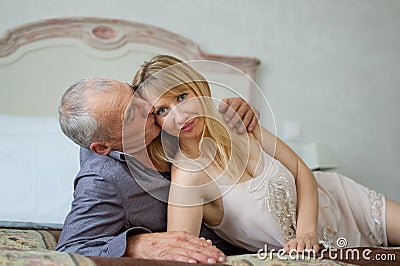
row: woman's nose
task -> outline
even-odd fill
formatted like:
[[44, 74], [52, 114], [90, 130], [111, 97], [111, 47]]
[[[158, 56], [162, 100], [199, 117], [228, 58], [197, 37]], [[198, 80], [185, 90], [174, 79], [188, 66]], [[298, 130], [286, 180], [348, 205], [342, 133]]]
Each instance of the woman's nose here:
[[185, 112], [183, 112], [179, 106], [175, 106], [172, 110], [173, 116], [174, 119], [177, 124], [181, 125], [185, 123], [186, 121], [187, 116], [186, 116]]

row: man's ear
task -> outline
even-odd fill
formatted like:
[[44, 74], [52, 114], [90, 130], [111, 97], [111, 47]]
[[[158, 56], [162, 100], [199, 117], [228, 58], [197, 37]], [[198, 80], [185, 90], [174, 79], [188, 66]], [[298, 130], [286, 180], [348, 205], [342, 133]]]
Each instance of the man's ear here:
[[94, 142], [90, 144], [90, 150], [95, 153], [102, 155], [108, 155], [110, 153], [111, 149], [111, 147], [102, 142]]

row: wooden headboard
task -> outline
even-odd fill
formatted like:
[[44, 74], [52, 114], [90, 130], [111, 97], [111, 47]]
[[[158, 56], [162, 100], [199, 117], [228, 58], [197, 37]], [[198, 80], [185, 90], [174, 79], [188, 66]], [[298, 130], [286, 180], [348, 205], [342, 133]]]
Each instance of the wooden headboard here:
[[[184, 60], [211, 60], [230, 65], [252, 78], [260, 61], [255, 58], [209, 54], [201, 50], [197, 44], [186, 38], [169, 31], [151, 25], [123, 20], [87, 17], [71, 17], [45, 20], [23, 25], [5, 32], [0, 38], [0, 114], [8, 114], [42, 116], [56, 116], [59, 100], [64, 91], [74, 82], [82, 78], [93, 77], [108, 77], [130, 82], [139, 66], [156, 54], [169, 54]], [[251, 98], [247, 82], [227, 68], [219, 69], [208, 69], [211, 79], [217, 78], [219, 83], [225, 81], [230, 85], [234, 85], [238, 93], [245, 98]], [[220, 91], [216, 91], [214, 96], [221, 97], [232, 96]]]
[[[73, 83], [82, 78], [95, 77], [112, 78], [131, 83], [136, 71], [142, 63], [157, 54], [169, 54], [184, 60], [210, 60], [220, 62], [202, 70], [206, 78], [235, 88], [238, 95], [248, 99], [252, 97], [250, 80], [245, 76], [252, 78], [260, 62], [257, 58], [215, 55], [203, 52], [198, 45], [188, 39], [166, 30], [145, 24], [113, 19], [76, 17], [45, 20], [16, 27], [2, 34], [0, 38], [0, 147], [0, 172], [2, 176], [0, 183], [1, 188], [0, 201], [8, 204], [0, 204], [0, 224], [10, 225], [8, 222], [49, 224], [53, 227], [61, 227], [64, 219], [69, 210], [73, 192], [73, 180], [79, 168], [79, 148], [62, 134], [57, 121], [57, 111], [62, 94]], [[231, 91], [219, 88], [213, 91], [213, 95], [219, 98], [230, 96]]]

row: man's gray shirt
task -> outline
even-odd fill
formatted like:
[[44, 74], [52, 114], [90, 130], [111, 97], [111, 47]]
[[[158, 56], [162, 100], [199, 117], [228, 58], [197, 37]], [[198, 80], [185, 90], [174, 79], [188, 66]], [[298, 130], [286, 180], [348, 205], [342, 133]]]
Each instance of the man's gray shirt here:
[[[107, 156], [95, 154], [89, 150], [81, 148], [80, 157], [81, 168], [74, 182], [74, 197], [70, 212], [67, 216], [64, 225], [56, 250], [72, 253], [76, 253], [88, 256], [97, 256], [120, 257], [125, 253], [127, 237], [135, 234], [153, 232], [166, 232], [166, 219], [167, 205], [166, 200], [168, 196], [169, 184], [168, 175], [163, 175], [152, 169], [144, 167], [141, 163], [132, 157], [113, 151]], [[246, 252], [231, 245], [221, 239], [209, 228], [203, 227], [200, 235], [212, 240], [215, 245], [227, 254], [238, 254]]]

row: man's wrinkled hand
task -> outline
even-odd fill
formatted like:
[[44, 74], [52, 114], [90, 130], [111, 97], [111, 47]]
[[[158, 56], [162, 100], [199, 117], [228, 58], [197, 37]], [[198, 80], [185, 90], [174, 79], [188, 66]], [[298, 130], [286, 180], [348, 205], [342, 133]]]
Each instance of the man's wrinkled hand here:
[[224, 99], [221, 103], [219, 107], [219, 112], [222, 114], [225, 121], [231, 129], [236, 130], [240, 134], [244, 133], [245, 131], [252, 132], [258, 123], [259, 111], [252, 107], [243, 99], [239, 97], [231, 98]]
[[203, 238], [199, 238], [187, 232], [165, 232], [163, 233], [152, 233], [135, 235], [128, 238], [126, 250], [124, 256], [128, 256], [136, 258], [166, 260], [170, 260], [193, 263], [199, 262], [200, 263], [208, 263], [225, 262], [225, 256], [222, 251], [213, 246], [210, 240], [207, 240]]

